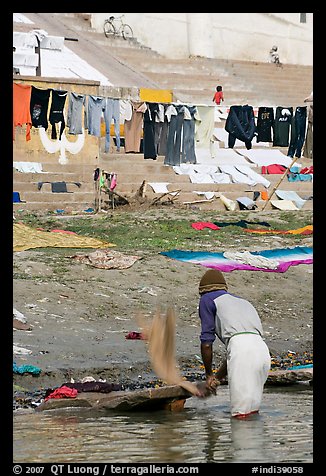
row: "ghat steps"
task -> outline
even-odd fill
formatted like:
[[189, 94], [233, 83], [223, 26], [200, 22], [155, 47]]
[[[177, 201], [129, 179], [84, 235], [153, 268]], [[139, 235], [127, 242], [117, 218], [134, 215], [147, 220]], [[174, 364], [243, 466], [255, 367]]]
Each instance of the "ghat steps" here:
[[[60, 165], [55, 159], [46, 157], [42, 163], [43, 173], [25, 173], [14, 170], [14, 190], [20, 192], [20, 197], [27, 203], [14, 203], [14, 209], [53, 211], [63, 208], [66, 212], [77, 211], [95, 207], [95, 190], [94, 171], [97, 166], [110, 173], [115, 172], [117, 176], [117, 185], [115, 192], [130, 200], [137, 192], [144, 180], [146, 184], [144, 197], [150, 201], [162, 197], [163, 193], [155, 193], [149, 183], [168, 183], [168, 191], [180, 191], [174, 203], [181, 204], [192, 202], [201, 209], [225, 210], [225, 206], [219, 198], [209, 201], [204, 199], [203, 195], [198, 195], [195, 191], [206, 191], [219, 192], [231, 200], [235, 200], [242, 195], [253, 199], [253, 192], [266, 190], [270, 194], [281, 178], [283, 174], [273, 174], [263, 175], [271, 184], [268, 189], [261, 184], [249, 185], [242, 183], [218, 184], [204, 184], [192, 183], [187, 175], [176, 174], [172, 167], [164, 164], [164, 156], [158, 156], [156, 160], [144, 159], [143, 154], [108, 153], [101, 156], [99, 163], [87, 164], [76, 164], [72, 158], [67, 165]], [[299, 181], [291, 182], [285, 177], [278, 188], [282, 190], [295, 191], [303, 198], [311, 197], [313, 193], [313, 182]], [[44, 183], [39, 191], [38, 182], [56, 182], [58, 181], [66, 181], [68, 193], [53, 193], [49, 183]], [[303, 167], [312, 165], [312, 160], [301, 157], [298, 161]], [[312, 209], [314, 200], [306, 200], [303, 209]], [[256, 173], [261, 173], [261, 168], [248, 163]], [[259, 198], [256, 203], [259, 209], [263, 208], [264, 202]], [[108, 201], [108, 196], [102, 192], [103, 205]], [[173, 196], [169, 195], [164, 198], [167, 200]], [[81, 183], [79, 188], [74, 182]], [[271, 203], [265, 209], [271, 209]], [[274, 195], [274, 199], [278, 198]]]
[[[103, 33], [94, 31], [90, 26], [87, 14], [61, 13], [27, 13], [27, 17], [34, 21], [33, 28], [43, 29], [50, 34], [78, 39], [69, 43], [69, 48], [106, 76], [116, 87], [127, 87], [165, 89], [171, 89], [175, 100], [191, 103], [212, 104], [212, 99], [216, 84], [222, 84], [225, 95], [225, 105], [237, 104], [294, 106], [302, 104], [303, 99], [309, 95], [312, 89], [312, 67], [286, 64], [280, 69], [273, 64], [254, 62], [203, 58], [169, 59], [142, 45], [135, 39], [126, 41], [119, 38], [106, 38]], [[102, 154], [104, 144], [100, 144], [99, 159], [87, 164], [81, 162], [78, 156], [73, 156], [66, 165], [59, 164], [57, 158], [52, 157], [45, 151], [43, 156], [22, 156], [14, 149], [14, 161], [32, 161], [41, 162], [45, 173], [39, 174], [29, 174], [14, 172], [13, 183], [13, 190], [20, 192], [21, 198], [27, 202], [13, 204], [14, 209], [39, 210], [54, 210], [58, 209], [81, 210], [94, 207], [95, 187], [93, 177], [94, 169], [98, 167], [118, 174], [118, 184], [116, 191], [123, 195], [130, 196], [138, 190], [143, 181], [150, 182], [170, 182], [169, 190], [181, 189], [177, 202], [182, 203], [201, 199], [193, 191], [220, 191], [232, 200], [244, 195], [252, 198], [254, 189], [260, 191], [264, 188], [260, 184], [252, 188], [245, 184], [191, 184], [188, 177], [177, 175], [172, 168], [163, 164], [164, 158], [159, 156], [156, 161], [145, 160], [142, 154]], [[301, 196], [312, 196], [312, 182], [288, 182], [286, 177], [279, 188], [296, 191]], [[73, 193], [54, 193], [50, 191], [50, 184], [45, 184], [38, 191], [38, 182], [53, 181], [81, 182], [80, 188], [73, 184], [68, 183], [67, 188]], [[226, 209], [219, 198], [213, 201], [198, 204], [201, 208]], [[30, 31], [32, 25], [14, 24], [14, 31]], [[271, 182], [270, 191], [282, 176], [272, 174], [266, 177]], [[159, 196], [147, 185], [146, 196], [150, 199]], [[312, 160], [301, 158], [300, 163], [308, 166], [312, 165]], [[312, 208], [312, 199], [305, 203], [304, 208]], [[257, 204], [260, 208], [264, 203], [258, 200]], [[260, 172], [258, 167], [255, 171]]]

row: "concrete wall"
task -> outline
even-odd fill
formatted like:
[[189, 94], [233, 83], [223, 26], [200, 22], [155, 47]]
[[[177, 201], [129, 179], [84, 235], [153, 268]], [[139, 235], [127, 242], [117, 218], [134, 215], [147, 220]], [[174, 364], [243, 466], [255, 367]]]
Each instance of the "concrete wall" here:
[[[138, 41], [164, 55], [171, 58], [186, 58], [190, 56], [201, 56], [205, 57], [254, 61], [268, 61], [268, 52], [274, 44], [278, 46], [281, 62], [291, 64], [313, 65], [313, 13], [306, 13], [307, 23], [300, 23], [300, 13], [125, 13], [124, 21], [130, 24]], [[91, 13], [91, 25], [98, 31], [103, 31], [103, 21], [111, 15], [120, 17], [121, 13]]]

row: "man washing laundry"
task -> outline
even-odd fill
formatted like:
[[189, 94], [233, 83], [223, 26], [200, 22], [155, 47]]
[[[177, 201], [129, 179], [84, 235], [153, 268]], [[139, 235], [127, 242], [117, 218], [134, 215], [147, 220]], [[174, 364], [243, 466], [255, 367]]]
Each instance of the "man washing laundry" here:
[[[271, 363], [269, 350], [262, 337], [263, 333], [261, 321], [255, 308], [249, 301], [228, 292], [228, 286], [222, 273], [218, 270], [210, 269], [202, 277], [199, 284], [199, 315], [201, 322], [201, 332], [200, 336], [202, 360], [205, 368], [207, 390], [215, 391], [221, 380], [227, 376], [229, 391], [232, 417], [245, 417], [259, 411], [263, 393], [264, 384], [267, 379]], [[225, 360], [214, 375], [212, 368], [213, 354], [213, 343], [217, 336], [225, 344], [227, 354]]]

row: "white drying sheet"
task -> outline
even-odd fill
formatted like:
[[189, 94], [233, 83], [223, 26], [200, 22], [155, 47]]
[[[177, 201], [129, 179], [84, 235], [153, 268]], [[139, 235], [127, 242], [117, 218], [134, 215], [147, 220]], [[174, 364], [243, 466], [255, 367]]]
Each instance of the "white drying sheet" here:
[[296, 206], [300, 209], [302, 208], [306, 201], [306, 200], [301, 198], [297, 193], [298, 192], [292, 191], [282, 190], [276, 189], [275, 192], [279, 199], [286, 200], [290, 200], [294, 202]]
[[229, 148], [214, 148], [214, 152], [212, 156], [210, 149], [197, 149], [196, 152], [197, 164], [210, 164], [219, 166], [221, 164], [227, 164], [231, 165], [242, 164], [252, 165], [252, 163], [247, 160], [244, 156], [236, 152], [236, 150]]
[[206, 173], [198, 173], [194, 172], [196, 173], [189, 174], [190, 181], [193, 183], [214, 183], [214, 181], [210, 174]]
[[[274, 164], [278, 164], [286, 167], [290, 166], [293, 159], [287, 156], [278, 149], [253, 149], [247, 150], [237, 149], [238, 153], [242, 155], [251, 161], [259, 166], [266, 166]], [[301, 167], [301, 164], [295, 162], [294, 165]]]
[[206, 196], [204, 197], [208, 200], [210, 200], [215, 197], [215, 192], [206, 191], [208, 192], [202, 191], [193, 191], [193, 193], [197, 193], [195, 194]]
[[167, 186], [170, 184], [168, 183], [163, 182], [159, 183], [148, 183], [152, 188], [155, 193], [168, 193], [169, 191], [167, 188]]
[[188, 175], [196, 173], [205, 173], [209, 174], [217, 172], [217, 165], [203, 164], [182, 164], [179, 166], [173, 166], [173, 170], [178, 174], [183, 175]]
[[293, 201], [289, 200], [279, 199], [281, 200], [271, 200], [270, 202], [272, 206], [281, 210], [298, 210], [298, 208], [296, 206]]
[[221, 172], [229, 174], [233, 183], [245, 183], [249, 185], [256, 185], [257, 181], [253, 179], [244, 173], [239, 172], [236, 167], [232, 165], [220, 165], [219, 167], [221, 171]]
[[43, 172], [41, 163], [33, 162], [25, 162], [21, 161], [23, 162], [13, 162], [13, 168], [14, 168], [20, 172], [27, 173], [41, 173]]
[[260, 183], [264, 185], [267, 189], [269, 187], [271, 183], [265, 178], [261, 175], [254, 171], [251, 167], [247, 166], [239, 165], [235, 165], [236, 169], [243, 173], [247, 175], [258, 183]]

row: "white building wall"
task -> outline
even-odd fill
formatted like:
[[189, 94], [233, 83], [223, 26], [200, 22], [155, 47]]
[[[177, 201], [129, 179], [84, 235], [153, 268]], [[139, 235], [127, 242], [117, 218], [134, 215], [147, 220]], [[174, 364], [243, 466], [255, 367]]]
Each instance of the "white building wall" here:
[[[253, 61], [268, 61], [268, 53], [272, 45], [278, 45], [281, 62], [292, 64], [313, 65], [313, 13], [306, 13], [307, 23], [300, 23], [300, 13], [125, 13], [125, 21], [130, 24], [138, 41], [165, 56], [172, 58], [186, 58], [190, 56], [201, 56], [211, 58], [217, 58]], [[92, 13], [92, 27], [99, 31], [103, 31], [103, 21], [111, 15], [120, 17], [121, 13]]]

